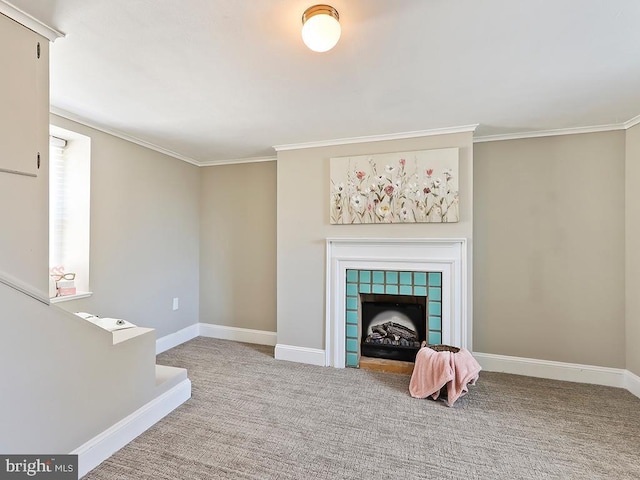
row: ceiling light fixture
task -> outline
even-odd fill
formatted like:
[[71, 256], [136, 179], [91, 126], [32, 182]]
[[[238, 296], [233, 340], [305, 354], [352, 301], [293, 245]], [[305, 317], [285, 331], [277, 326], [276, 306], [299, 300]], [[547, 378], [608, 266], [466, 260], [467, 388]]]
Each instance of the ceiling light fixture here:
[[328, 5], [323, 4], [319, 4], [308, 8], [302, 15], [302, 38], [307, 47], [313, 51], [318, 52], [325, 52], [333, 48], [337, 43], [341, 34], [341, 29], [339, 21], [339, 15], [336, 9]]

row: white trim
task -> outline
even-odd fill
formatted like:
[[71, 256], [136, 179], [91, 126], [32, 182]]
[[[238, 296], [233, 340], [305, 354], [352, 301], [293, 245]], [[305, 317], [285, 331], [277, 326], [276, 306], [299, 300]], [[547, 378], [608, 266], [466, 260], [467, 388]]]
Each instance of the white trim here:
[[280, 344], [275, 345], [275, 359], [308, 364], [319, 366], [326, 366], [325, 360], [326, 354], [324, 350], [288, 345]]
[[346, 356], [345, 348], [346, 340], [346, 269], [442, 272], [442, 342], [472, 350], [472, 312], [470, 312], [467, 297], [469, 277], [467, 257], [467, 239], [461, 238], [326, 238], [326, 294], [325, 334], [326, 364], [338, 368], [344, 368]]
[[485, 371], [489, 371], [543, 378], [625, 388], [625, 378], [627, 371], [622, 369], [587, 365], [535, 359], [474, 352], [473, 355]]
[[156, 355], [199, 336], [249, 343], [273, 346], [276, 346], [276, 332], [224, 326], [205, 323], [196, 323], [178, 331], [160, 338], [156, 340]]
[[204, 161], [199, 163], [199, 166], [203, 167], [223, 165], [227, 165], [247, 163], [255, 163], [264, 162], [277, 161], [277, 156], [270, 156], [268, 157], [250, 157], [234, 159]]
[[640, 123], [640, 115], [639, 115], [635, 117], [631, 119], [630, 119], [624, 123], [624, 128], [627, 129], [628, 129]]
[[87, 298], [92, 296], [94, 292], [77, 292], [76, 294], [72, 295], [53, 297], [49, 300], [51, 304], [55, 304], [68, 301], [78, 300], [83, 298]]
[[624, 377], [624, 387], [631, 393], [640, 399], [640, 377], [628, 370], [625, 370]]
[[198, 323], [196, 323], [171, 334], [161, 337], [156, 340], [156, 355], [175, 347], [190, 340], [199, 336], [200, 332], [200, 328]]
[[[332, 254], [332, 245], [330, 239], [327, 238], [325, 248], [325, 257], [326, 261], [325, 270], [325, 366], [335, 366], [334, 355], [331, 346], [331, 336], [333, 328], [331, 311], [334, 307], [334, 301], [331, 294], [334, 284], [336, 281], [335, 277], [332, 277], [332, 262], [330, 261]], [[351, 239], [345, 239], [347, 242]]]
[[[264, 157], [249, 157], [234, 159], [199, 161], [117, 130], [99, 125], [86, 118], [51, 105], [50, 113], [130, 142], [200, 167], [246, 163], [277, 161], [277, 157], [272, 156]], [[272, 147], [276, 152], [283, 151], [383, 141], [396, 140], [439, 135], [474, 132], [480, 124], [473, 124], [464, 126], [415, 131], [334, 139], [278, 145]], [[524, 132], [479, 136], [473, 138], [473, 143], [478, 143], [509, 140], [578, 134], [605, 132], [609, 131], [626, 130], [640, 123], [640, 114], [622, 123]], [[2, 9], [4, 4], [14, 8], [4, 0], [0, 0], [0, 13], [4, 13]]]
[[0, 283], [1, 283], [28, 296], [45, 304], [50, 306], [50, 300], [48, 296], [48, 292], [45, 294], [13, 276], [5, 272], [0, 271]]
[[79, 479], [160, 420], [186, 401], [191, 397], [191, 383], [189, 379], [185, 379], [177, 385], [148, 403], [76, 449], [70, 453], [78, 455], [79, 469], [78, 473]]
[[160, 153], [186, 162], [199, 167], [202, 163], [190, 157], [189, 157], [167, 149], [117, 130], [102, 126], [86, 118], [56, 107], [51, 105], [50, 113], [85, 126], [102, 132]]
[[496, 141], [513, 140], [532, 138], [578, 134], [593, 133], [611, 131], [622, 130], [626, 129], [625, 124], [612, 124], [608, 125], [592, 126], [549, 130], [524, 132], [508, 134], [500, 134], [475, 137], [472, 143], [479, 143]]
[[217, 325], [205, 323], [200, 323], [199, 328], [200, 336], [236, 341], [241, 342], [272, 346], [276, 345], [276, 333], [267, 331], [249, 329]]
[[58, 38], [64, 38], [65, 34], [46, 24], [27, 13], [5, 0], [0, 0], [0, 13], [1, 13], [47, 39], [51, 42], [53, 42]]
[[334, 139], [300, 143], [272, 146], [277, 151], [283, 151], [322, 147], [364, 143], [424, 137], [429, 136], [474, 132], [479, 124], [473, 124], [464, 126], [441, 128], [418, 131], [403, 132], [397, 133], [376, 135]]

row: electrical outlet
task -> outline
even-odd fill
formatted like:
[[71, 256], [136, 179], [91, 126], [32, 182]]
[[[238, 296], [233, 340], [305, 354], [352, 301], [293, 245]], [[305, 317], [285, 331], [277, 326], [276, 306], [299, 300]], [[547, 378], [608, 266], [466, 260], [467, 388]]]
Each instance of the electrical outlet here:
[[179, 309], [179, 298], [175, 297], [177, 298], [173, 298], [173, 310], [175, 311]]

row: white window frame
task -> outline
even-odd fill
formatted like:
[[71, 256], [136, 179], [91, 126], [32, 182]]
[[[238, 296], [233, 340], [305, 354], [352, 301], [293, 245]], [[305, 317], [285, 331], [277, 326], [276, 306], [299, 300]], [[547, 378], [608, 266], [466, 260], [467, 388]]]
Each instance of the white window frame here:
[[76, 296], [56, 296], [55, 282], [50, 279], [50, 295], [52, 303], [91, 296], [89, 285], [90, 249], [90, 203], [91, 139], [83, 135], [51, 125], [50, 129], [49, 196], [50, 223], [49, 238], [49, 268], [63, 266], [66, 273], [75, 273], [74, 285], [76, 289]]

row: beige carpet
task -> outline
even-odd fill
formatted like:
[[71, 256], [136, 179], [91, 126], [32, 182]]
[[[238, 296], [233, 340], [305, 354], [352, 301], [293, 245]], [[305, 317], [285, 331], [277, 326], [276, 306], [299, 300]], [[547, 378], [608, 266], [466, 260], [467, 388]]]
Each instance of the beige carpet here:
[[443, 479], [640, 479], [640, 400], [626, 390], [486, 372], [481, 372], [479, 383], [451, 409], [437, 401], [412, 399], [408, 393], [408, 376], [349, 369], [325, 368], [274, 360], [272, 348], [199, 337], [159, 356], [159, 363], [187, 368], [193, 387], [193, 398], [87, 475], [90, 480], [129, 479]]

